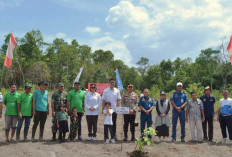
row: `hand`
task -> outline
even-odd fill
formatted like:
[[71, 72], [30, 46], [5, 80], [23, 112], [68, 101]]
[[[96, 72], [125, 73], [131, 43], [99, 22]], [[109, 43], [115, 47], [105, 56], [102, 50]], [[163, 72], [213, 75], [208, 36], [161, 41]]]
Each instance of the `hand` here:
[[129, 114], [132, 114], [130, 115], [134, 114], [134, 110], [132, 109], [130, 109]]
[[36, 114], [35, 110], [34, 112], [33, 110], [33, 116], [37, 115]]
[[166, 115], [167, 114], [161, 114], [161, 116], [163, 119]]
[[69, 116], [71, 115], [71, 111], [69, 109], [68, 112], [67, 112]]
[[82, 115], [83, 116], [85, 112], [83, 110]]
[[22, 119], [22, 114], [20, 112], [18, 115], [19, 119]]
[[59, 128], [59, 125], [57, 125], [57, 128]]
[[176, 109], [180, 114], [182, 112], [180, 107], [176, 107]]
[[94, 111], [96, 109], [92, 107], [91, 109], [90, 107], [90, 111]]
[[54, 118], [56, 114], [56, 112], [52, 112], [52, 117]]
[[205, 120], [204, 116], [202, 119], [202, 122], [206, 121]]
[[188, 123], [188, 117], [186, 117], [186, 123]]
[[47, 110], [47, 115], [49, 115], [49, 110]]
[[148, 110], [146, 110], [145, 114], [146, 112], [146, 115], [149, 115], [150, 111]]

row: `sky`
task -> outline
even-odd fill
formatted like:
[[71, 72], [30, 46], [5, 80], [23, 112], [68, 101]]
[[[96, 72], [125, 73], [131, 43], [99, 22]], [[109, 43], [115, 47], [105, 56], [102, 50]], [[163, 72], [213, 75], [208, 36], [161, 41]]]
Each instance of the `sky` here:
[[23, 37], [28, 32], [32, 30], [40, 30], [46, 42], [51, 42], [56, 38], [63, 38], [69, 43], [75, 38], [80, 44], [91, 46], [93, 52], [98, 49], [110, 50], [114, 53], [115, 59], [121, 59], [129, 66], [134, 66], [142, 56], [150, 59], [150, 64], [158, 64], [164, 59], [169, 59], [174, 60], [178, 57], [183, 59], [189, 57], [195, 59], [200, 53], [201, 49], [212, 48], [218, 48], [222, 41], [229, 42], [229, 39], [232, 34], [232, 9], [231, 0], [0, 0], [0, 46], [4, 41], [5, 35], [11, 32], [18, 37]]

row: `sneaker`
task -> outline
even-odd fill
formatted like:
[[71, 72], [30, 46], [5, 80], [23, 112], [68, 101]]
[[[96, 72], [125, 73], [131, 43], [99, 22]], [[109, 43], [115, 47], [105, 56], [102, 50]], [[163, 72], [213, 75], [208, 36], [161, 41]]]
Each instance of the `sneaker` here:
[[176, 142], [176, 139], [173, 138], [171, 141], [172, 142]]
[[161, 138], [159, 136], [157, 139], [158, 144], [159, 143], [161, 142]]
[[32, 137], [31, 140], [33, 142], [35, 142], [35, 138]]
[[203, 143], [203, 141], [201, 140], [199, 140], [198, 143]]
[[221, 141], [222, 144], [225, 144], [226, 142], [226, 138], [223, 138]]
[[106, 139], [105, 143], [109, 143], [110, 140], [108, 139]]
[[92, 137], [92, 140], [95, 141], [96, 141], [96, 137]]
[[111, 142], [114, 143], [115, 143], [115, 139], [111, 139]]
[[92, 139], [92, 137], [88, 137], [88, 139], [86, 140], [91, 141]]
[[181, 142], [185, 142], [185, 139], [181, 139]]
[[83, 140], [81, 136], [78, 136], [78, 140], [81, 141]]
[[50, 140], [52, 141], [56, 141], [56, 137], [54, 137]]
[[132, 136], [131, 141], [135, 141], [136, 140], [134, 136], [133, 138]]
[[127, 141], [127, 138], [124, 138], [123, 141]]
[[231, 140], [227, 143], [230, 145], [232, 145], [232, 140]]

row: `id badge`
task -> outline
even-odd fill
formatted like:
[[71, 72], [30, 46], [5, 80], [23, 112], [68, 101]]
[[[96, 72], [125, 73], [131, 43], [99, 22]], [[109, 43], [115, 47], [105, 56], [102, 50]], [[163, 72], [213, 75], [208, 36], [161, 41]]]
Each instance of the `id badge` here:
[[184, 103], [184, 101], [185, 100], [181, 99], [181, 103]]

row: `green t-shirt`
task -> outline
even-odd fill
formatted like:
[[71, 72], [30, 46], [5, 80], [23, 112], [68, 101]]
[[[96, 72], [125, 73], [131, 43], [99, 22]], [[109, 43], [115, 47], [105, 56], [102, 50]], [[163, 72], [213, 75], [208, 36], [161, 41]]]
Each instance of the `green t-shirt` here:
[[6, 106], [6, 110], [5, 115], [12, 115], [16, 116], [18, 115], [17, 108], [17, 102], [18, 98], [20, 95], [19, 93], [15, 92], [13, 93], [6, 93], [4, 97], [4, 103]]
[[32, 116], [32, 103], [33, 95], [31, 93], [27, 94], [28, 93], [24, 93], [20, 95], [18, 99], [17, 103], [20, 104], [20, 109], [22, 116]]
[[81, 91], [81, 89], [78, 93], [76, 90], [72, 90], [68, 93], [67, 98], [67, 100], [70, 101], [70, 110], [73, 110], [71, 109], [75, 107], [76, 109], [77, 107], [77, 112], [83, 112], [83, 103], [85, 99], [85, 92]]
[[68, 119], [68, 114], [65, 112], [59, 111], [56, 115], [56, 119], [59, 121], [69, 120]]

